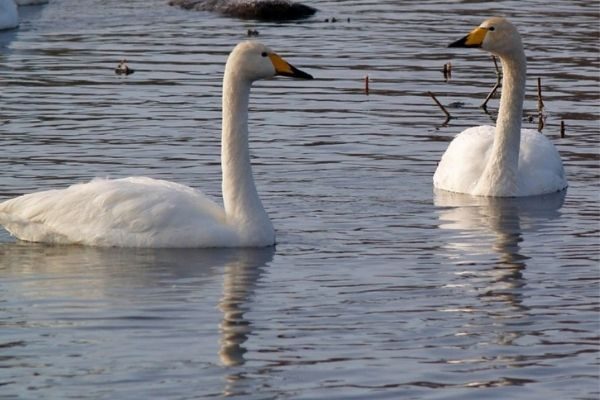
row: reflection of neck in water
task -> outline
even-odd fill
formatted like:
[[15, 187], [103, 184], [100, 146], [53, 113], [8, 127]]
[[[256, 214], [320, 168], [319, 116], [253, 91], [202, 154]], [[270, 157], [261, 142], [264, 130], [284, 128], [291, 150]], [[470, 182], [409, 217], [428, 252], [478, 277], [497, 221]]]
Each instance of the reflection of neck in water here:
[[[530, 313], [526, 300], [528, 296], [527, 283], [524, 273], [529, 258], [522, 253], [521, 242], [526, 242], [531, 233], [545, 228], [551, 220], [559, 218], [566, 191], [550, 195], [514, 198], [488, 197], [476, 197], [436, 190], [434, 200], [439, 216], [439, 228], [456, 231], [449, 238], [445, 253], [460, 270], [456, 272], [457, 278], [451, 281], [449, 287], [457, 288], [467, 296], [456, 311], [461, 312], [466, 310], [470, 313], [469, 322], [457, 328], [460, 335], [485, 336], [490, 345], [510, 346], [528, 333], [524, 326], [528, 326]], [[520, 365], [519, 354], [507, 355], [489, 362], [496, 363]], [[471, 360], [456, 360], [468, 364]]]
[[221, 337], [219, 354], [221, 362], [226, 366], [233, 366], [245, 364], [244, 354], [247, 352], [243, 345], [247, 340], [252, 328], [250, 321], [244, 318], [244, 313], [249, 310], [248, 301], [253, 295], [257, 283], [264, 269], [265, 265], [272, 260], [274, 250], [271, 246], [266, 248], [246, 249], [240, 249], [236, 251], [238, 256], [232, 262], [225, 266], [224, 275], [223, 296], [218, 306], [223, 313], [223, 319], [220, 325]]
[[[500, 256], [499, 264], [511, 268], [515, 268], [515, 277], [521, 278], [520, 270], [525, 268], [525, 261], [529, 258], [520, 254], [521, 248], [519, 244], [523, 239], [518, 206], [502, 198], [489, 198], [490, 202], [484, 212], [487, 211], [489, 229], [494, 235], [494, 240], [491, 246], [492, 250]], [[510, 278], [511, 273], [505, 278]]]
[[[275, 247], [227, 249], [155, 249], [133, 248], [106, 248], [79, 246], [52, 246], [41, 244], [17, 242], [0, 244], [1, 277], [23, 282], [23, 286], [13, 285], [21, 297], [30, 296], [30, 300], [47, 300], [54, 297], [69, 299], [72, 303], [109, 298], [115, 288], [143, 287], [148, 290], [165, 285], [172, 286], [174, 280], [187, 279], [205, 281], [207, 276], [212, 276], [223, 268], [224, 277], [223, 292], [219, 307], [224, 314], [220, 329], [221, 333], [219, 357], [225, 366], [242, 365], [245, 361], [243, 356], [246, 351], [243, 346], [251, 330], [251, 324], [244, 316], [258, 281], [267, 264], [273, 259]], [[48, 276], [54, 279], [26, 279], [30, 276]], [[204, 289], [193, 284], [195, 292]], [[120, 291], [121, 296], [128, 295], [129, 291]], [[1, 300], [11, 293], [3, 293]]]
[[[482, 271], [486, 278], [485, 293], [491, 294], [522, 286], [522, 271], [526, 266], [526, 262], [529, 258], [521, 253], [522, 233], [529, 231], [535, 231], [547, 221], [561, 216], [559, 210], [563, 203], [566, 191], [543, 196], [508, 198], [472, 196], [439, 190], [435, 190], [434, 203], [439, 209], [440, 228], [463, 231], [453, 237], [449, 247], [454, 250], [458, 250], [465, 255], [487, 255], [491, 250], [500, 257], [491, 270]], [[493, 240], [490, 246], [486, 246], [482, 236], [464, 233], [492, 234]], [[460, 262], [473, 261], [461, 259]]]
[[[444, 229], [465, 231], [469, 232], [478, 231], [485, 233], [491, 233], [494, 237], [494, 244], [490, 247], [500, 255], [501, 260], [522, 262], [525, 257], [519, 255], [522, 232], [535, 230], [547, 220], [557, 218], [560, 214], [559, 210], [563, 203], [566, 191], [541, 196], [504, 198], [494, 197], [473, 196], [439, 190], [435, 190], [434, 203], [439, 209], [440, 228]], [[490, 251], [478, 241], [470, 242], [462, 240], [466, 236], [458, 235], [451, 244], [454, 248], [469, 250], [476, 254], [484, 254]]]

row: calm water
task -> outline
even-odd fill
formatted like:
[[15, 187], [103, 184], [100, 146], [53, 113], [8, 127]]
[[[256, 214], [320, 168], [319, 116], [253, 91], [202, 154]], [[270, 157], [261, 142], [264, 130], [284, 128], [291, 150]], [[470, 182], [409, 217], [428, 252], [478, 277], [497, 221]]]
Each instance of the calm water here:
[[[600, 209], [599, 138], [599, 6], [597, 1], [401, 1], [305, 1], [322, 9], [315, 18], [301, 23], [270, 24], [239, 21], [167, 7], [166, 0], [51, 0], [47, 6], [22, 8], [22, 24], [19, 30], [0, 33], [0, 199], [106, 176], [147, 175], [192, 185], [219, 199], [220, 82], [227, 53], [252, 28], [260, 31], [259, 39], [317, 78], [313, 81], [272, 80], [256, 84], [251, 105], [251, 143], [258, 189], [277, 230], [279, 243], [274, 250], [146, 250], [60, 247], [20, 243], [0, 230], [0, 398], [47, 399], [233, 398], [250, 399], [598, 399]], [[492, 100], [489, 117], [478, 108], [495, 81], [493, 62], [483, 51], [446, 49], [487, 16], [507, 14], [521, 30], [529, 60], [527, 114], [536, 115], [536, 78], [541, 76], [547, 117], [544, 133], [551, 137], [563, 157], [570, 185], [566, 194], [515, 200], [483, 199], [433, 192], [431, 179], [437, 162], [450, 140], [465, 127], [490, 123], [499, 102]], [[447, 127], [428, 90], [449, 106], [454, 117]], [[123, 79], [112, 72], [123, 57], [137, 73]], [[440, 69], [451, 60], [453, 79], [445, 83]], [[363, 93], [365, 75], [371, 78], [370, 95]], [[560, 120], [566, 123], [566, 138], [559, 138]]]

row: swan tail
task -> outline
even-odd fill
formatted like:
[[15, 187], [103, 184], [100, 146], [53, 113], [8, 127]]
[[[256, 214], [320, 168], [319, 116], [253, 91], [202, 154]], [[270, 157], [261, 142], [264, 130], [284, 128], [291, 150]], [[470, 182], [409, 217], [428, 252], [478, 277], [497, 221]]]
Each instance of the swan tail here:
[[74, 242], [64, 235], [52, 229], [47, 225], [43, 223], [21, 218], [17, 216], [4, 212], [0, 212], [0, 224], [13, 236], [20, 240], [31, 242], [38, 242], [58, 244], [72, 243]]

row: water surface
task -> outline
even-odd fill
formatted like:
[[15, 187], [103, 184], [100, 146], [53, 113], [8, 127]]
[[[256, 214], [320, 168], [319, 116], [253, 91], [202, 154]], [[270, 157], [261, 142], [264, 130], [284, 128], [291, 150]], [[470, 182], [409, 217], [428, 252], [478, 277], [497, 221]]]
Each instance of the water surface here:
[[[278, 234], [277, 248], [253, 250], [192, 250], [107, 249], [20, 243], [0, 230], [0, 398], [120, 398], [365, 399], [598, 398], [599, 156], [599, 9], [596, 1], [500, 1], [306, 1], [322, 11], [307, 21], [277, 24], [241, 21], [169, 7], [164, 0], [50, 0], [49, 5], [23, 8], [20, 29], [0, 33], [0, 199], [99, 177], [152, 176], [197, 187], [219, 200], [220, 86], [226, 54], [254, 28], [260, 32], [259, 39], [317, 79], [310, 81], [278, 79], [256, 83], [251, 103], [251, 143], [257, 187]], [[529, 61], [524, 127], [537, 128], [536, 77], [542, 78], [546, 117], [544, 130], [562, 154], [570, 186], [566, 192], [529, 199], [482, 199], [432, 191], [432, 176], [441, 154], [455, 135], [468, 126], [492, 123], [499, 101], [491, 100], [488, 115], [478, 108], [496, 80], [492, 59], [482, 51], [445, 48], [490, 15], [508, 15], [521, 31]], [[434, 91], [454, 116], [448, 125], [426, 91]], [[137, 72], [125, 79], [112, 71], [124, 57]], [[445, 83], [441, 66], [452, 62], [452, 79]], [[559, 138], [560, 120], [566, 123], [566, 138]], [[370, 95], [364, 94], [364, 77], [370, 77]]]

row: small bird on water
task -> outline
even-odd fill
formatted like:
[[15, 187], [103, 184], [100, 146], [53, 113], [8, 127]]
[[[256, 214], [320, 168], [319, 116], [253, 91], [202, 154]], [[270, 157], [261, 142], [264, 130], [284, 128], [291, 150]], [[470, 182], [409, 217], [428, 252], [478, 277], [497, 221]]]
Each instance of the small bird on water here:
[[118, 75], [129, 75], [134, 73], [134, 70], [130, 68], [127, 64], [127, 61], [128, 60], [124, 59], [119, 62], [119, 65], [115, 69], [115, 73]]

